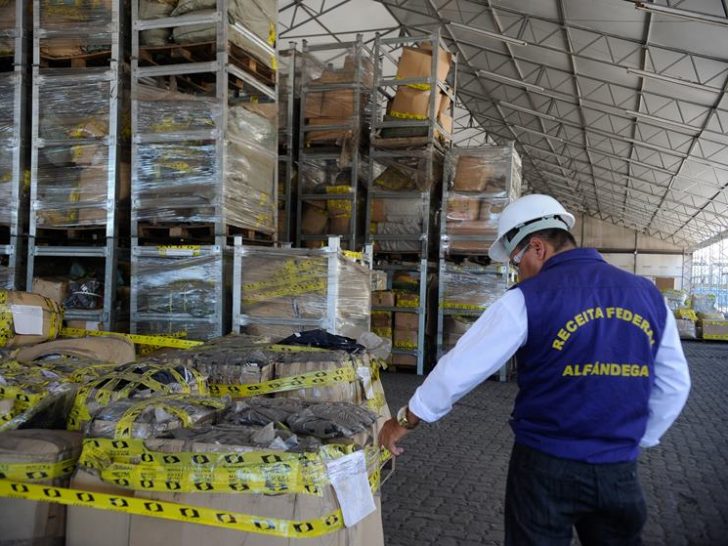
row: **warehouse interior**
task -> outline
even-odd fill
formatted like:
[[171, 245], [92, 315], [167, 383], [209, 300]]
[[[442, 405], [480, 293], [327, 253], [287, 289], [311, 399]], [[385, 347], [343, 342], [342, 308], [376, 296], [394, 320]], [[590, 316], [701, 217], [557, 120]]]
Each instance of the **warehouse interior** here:
[[[523, 196], [540, 193], [556, 198], [576, 219], [571, 231], [579, 247], [595, 248], [609, 264], [650, 281], [660, 292], [674, 318], [694, 383], [685, 411], [659, 446], [645, 451], [639, 463], [651, 512], [645, 528], [645, 544], [719, 544], [726, 538], [727, 439], [711, 425], [727, 418], [725, 362], [728, 346], [728, 6], [723, 0], [0, 0], [0, 544], [151, 546], [155, 544], [365, 545], [502, 544], [505, 480], [513, 437], [507, 425], [519, 382], [518, 358], [510, 358], [446, 418], [403, 441], [408, 454], [396, 460], [378, 441], [378, 433], [485, 311], [519, 282], [519, 266], [490, 259], [503, 209]], [[471, 431], [472, 422], [483, 422], [486, 434]]]

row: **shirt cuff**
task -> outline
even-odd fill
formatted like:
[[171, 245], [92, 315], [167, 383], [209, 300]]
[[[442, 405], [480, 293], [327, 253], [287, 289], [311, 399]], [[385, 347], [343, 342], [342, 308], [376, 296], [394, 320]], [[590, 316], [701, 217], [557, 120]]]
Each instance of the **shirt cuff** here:
[[437, 421], [438, 417], [426, 407], [420, 398], [419, 394], [417, 390], [408, 403], [408, 407], [411, 412], [418, 417], [423, 421], [430, 423]]

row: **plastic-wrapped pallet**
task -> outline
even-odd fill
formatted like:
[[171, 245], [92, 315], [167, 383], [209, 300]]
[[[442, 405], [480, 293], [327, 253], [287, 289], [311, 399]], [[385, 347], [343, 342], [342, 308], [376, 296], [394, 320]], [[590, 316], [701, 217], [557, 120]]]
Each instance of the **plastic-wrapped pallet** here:
[[[81, 451], [81, 434], [58, 430], [33, 429], [0, 432], [0, 465], [4, 479], [26, 482], [30, 481], [42, 485], [67, 486], [69, 477], [74, 468]], [[6, 498], [0, 498], [0, 528], [2, 532], [0, 544], [7, 545], [63, 544], [65, 535], [66, 507], [62, 504]], [[46, 479], [39, 480], [28, 477], [28, 471], [35, 475], [47, 475]], [[39, 467], [45, 468], [41, 471], [28, 470]]]
[[[13, 214], [17, 214], [17, 211], [13, 211], [12, 203], [13, 191], [11, 184], [13, 180], [13, 159], [20, 144], [17, 140], [15, 133], [15, 120], [14, 105], [18, 76], [13, 73], [0, 73], [0, 225], [7, 226], [11, 225], [13, 218]], [[12, 1], [9, 6], [14, 6]]]
[[[259, 41], [274, 48], [276, 40], [276, 25], [278, 18], [277, 4], [272, 0], [229, 0], [227, 19], [229, 23], [228, 32], [229, 40], [235, 45], [248, 52], [270, 67], [275, 68], [275, 61], [266, 49], [259, 45]], [[215, 41], [217, 36], [216, 24], [202, 23], [198, 24], [173, 27], [172, 34], [174, 41], [181, 44], [208, 42]], [[214, 13], [217, 7], [217, 0], [178, 0], [170, 16], [194, 15], [204, 15]], [[252, 39], [236, 29], [236, 24], [240, 24], [255, 35], [258, 40]]]
[[[112, 46], [113, 32], [105, 30], [113, 26], [114, 17], [112, 0], [40, 0], [39, 5], [39, 26], [47, 32], [39, 40], [42, 58], [65, 58], [85, 55], [110, 50]], [[84, 30], [79, 32], [79, 26]], [[124, 0], [119, 0], [122, 5]]]
[[504, 294], [506, 286], [505, 273], [501, 267], [491, 266], [487, 268], [461, 268], [452, 264], [442, 275], [442, 284], [444, 291], [442, 296], [444, 309], [484, 310]]
[[[277, 146], [276, 113], [270, 108], [249, 103], [229, 104], [227, 112], [227, 128], [219, 127], [223, 114], [214, 97], [197, 96], [140, 85], [138, 109], [138, 130], [140, 134], [168, 135], [164, 141], [147, 143], [138, 146], [138, 162], [136, 184], [134, 190], [136, 214], [139, 221], [152, 223], [219, 222], [270, 234], [275, 233], [274, 216], [274, 178]], [[183, 134], [192, 131], [207, 132], [210, 137], [193, 140]], [[218, 150], [216, 145], [217, 131], [224, 131], [224, 150]], [[223, 155], [222, 173], [216, 170], [218, 152]], [[179, 139], [172, 139], [176, 132], [180, 134]]]
[[[39, 150], [37, 178], [37, 225], [41, 228], [57, 228], [79, 226], [105, 226], [107, 222], [107, 186], [109, 178], [109, 147], [105, 142], [110, 128], [110, 96], [115, 90], [113, 81], [106, 76], [107, 69], [84, 68], [83, 71], [76, 69], [56, 69], [53, 76], [40, 75], [38, 79], [39, 101], [39, 137], [48, 140], [79, 140], [78, 144], [46, 145]], [[128, 202], [130, 186], [129, 163], [121, 161], [114, 179], [118, 185], [117, 209], [122, 210], [121, 204]], [[73, 77], [56, 78], [60, 75]], [[84, 89], [79, 93], [79, 84]]]
[[[331, 332], [357, 339], [362, 332], [369, 331], [370, 312], [371, 270], [357, 261], [351, 259], [341, 252], [328, 248], [303, 251], [299, 249], [269, 249], [261, 247], [236, 246], [236, 275], [241, 272], [240, 313], [246, 317], [246, 330], [249, 334], [269, 336], [275, 340], [283, 339], [293, 333], [322, 326]], [[298, 324], [295, 319], [306, 319]]]

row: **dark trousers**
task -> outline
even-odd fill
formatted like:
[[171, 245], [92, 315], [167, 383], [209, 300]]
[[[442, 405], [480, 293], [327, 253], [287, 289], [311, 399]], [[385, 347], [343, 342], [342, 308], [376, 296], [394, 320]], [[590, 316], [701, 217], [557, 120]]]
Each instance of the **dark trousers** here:
[[646, 506], [637, 473], [637, 463], [591, 464], [554, 457], [515, 443], [511, 457], [507, 481], [505, 509], [505, 546], [541, 546], [570, 545], [572, 537], [572, 528], [576, 528], [581, 543], [585, 546], [604, 545], [642, 545], [640, 534], [646, 519]]

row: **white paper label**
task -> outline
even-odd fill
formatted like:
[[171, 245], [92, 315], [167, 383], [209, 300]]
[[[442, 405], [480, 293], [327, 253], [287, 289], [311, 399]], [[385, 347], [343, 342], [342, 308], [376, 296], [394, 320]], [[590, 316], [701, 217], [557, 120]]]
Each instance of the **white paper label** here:
[[331, 461], [326, 462], [327, 472], [337, 497], [343, 516], [345, 527], [351, 527], [376, 510], [373, 496], [368, 481], [365, 456], [362, 450]]
[[43, 335], [43, 311], [42, 307], [38, 306], [14, 304], [11, 307], [14, 325], [14, 333], [21, 335]]

